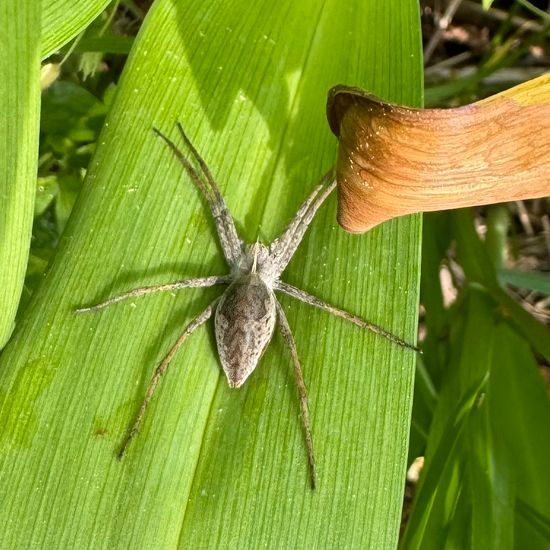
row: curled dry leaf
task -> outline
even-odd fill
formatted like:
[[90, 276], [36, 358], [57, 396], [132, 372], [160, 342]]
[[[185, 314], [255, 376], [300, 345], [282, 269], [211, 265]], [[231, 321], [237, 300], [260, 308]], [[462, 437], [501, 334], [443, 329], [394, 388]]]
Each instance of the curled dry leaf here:
[[384, 102], [360, 89], [338, 86], [328, 92], [327, 115], [331, 129], [339, 139], [337, 167], [338, 195], [338, 220], [344, 229], [356, 233], [363, 232], [389, 219], [406, 214], [488, 204], [550, 195], [550, 73], [473, 104], [453, 109], [413, 109]]

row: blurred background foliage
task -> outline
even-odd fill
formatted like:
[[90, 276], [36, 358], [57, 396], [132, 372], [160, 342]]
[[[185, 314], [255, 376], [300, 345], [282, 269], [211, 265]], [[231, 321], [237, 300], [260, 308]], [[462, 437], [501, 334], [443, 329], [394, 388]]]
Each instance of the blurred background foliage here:
[[[548, 397], [550, 374], [550, 199], [540, 199], [472, 210], [434, 213], [424, 217], [420, 339], [424, 352], [418, 362], [409, 456], [410, 465], [403, 514], [402, 548], [550, 548], [550, 404]], [[77, 38], [44, 64], [39, 167], [32, 246], [21, 310], [25, 308], [52, 258], [82, 182], [124, 63], [150, 2], [125, 0], [113, 4]], [[467, 104], [547, 72], [550, 64], [550, 20], [548, 1], [433, 1], [420, 2], [425, 56], [425, 106], [446, 107]]]
[[[548, 198], [473, 209], [433, 213], [424, 216], [420, 333], [424, 353], [418, 363], [409, 456], [410, 468], [404, 512], [402, 548], [548, 548], [550, 544], [550, 474], [547, 464], [550, 453], [550, 403], [548, 399], [550, 348], [550, 202]], [[550, 18], [548, 2], [481, 2], [455, 0], [420, 2], [425, 56], [425, 106], [430, 107], [452, 107], [471, 103], [547, 72], [550, 64]]]

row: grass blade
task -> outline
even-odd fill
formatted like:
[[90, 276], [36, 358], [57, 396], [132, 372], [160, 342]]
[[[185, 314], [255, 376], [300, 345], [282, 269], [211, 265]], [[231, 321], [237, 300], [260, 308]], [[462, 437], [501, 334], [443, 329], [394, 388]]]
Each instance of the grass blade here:
[[[42, 37], [41, 56], [43, 60], [59, 49], [85, 29], [111, 2], [111, 0], [50, 0], [43, 3], [42, 18]], [[36, 1], [33, 5], [36, 11]]]
[[14, 320], [22, 290], [30, 245], [36, 179], [40, 98], [39, 73], [40, 33], [40, 4], [34, 1], [6, 0], [0, 4], [0, 35], [3, 55], [0, 61], [0, 118], [3, 122], [1, 131], [3, 135], [0, 143], [0, 350], [4, 347], [14, 327]]

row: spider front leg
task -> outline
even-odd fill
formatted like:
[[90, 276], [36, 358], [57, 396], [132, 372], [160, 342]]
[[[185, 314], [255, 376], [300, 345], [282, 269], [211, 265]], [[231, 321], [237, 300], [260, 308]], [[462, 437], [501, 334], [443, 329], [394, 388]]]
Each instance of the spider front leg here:
[[139, 431], [147, 408], [151, 400], [160, 380], [167, 370], [173, 358], [186, 339], [199, 327], [207, 321], [211, 317], [220, 298], [218, 297], [200, 314], [189, 323], [180, 336], [158, 366], [155, 371], [148, 386], [145, 396], [139, 411], [131, 427], [128, 431], [120, 451], [117, 458], [122, 459], [130, 443]]
[[209, 287], [219, 284], [229, 284], [232, 276], [226, 275], [224, 276], [212, 276], [200, 278], [195, 278], [178, 281], [171, 283], [136, 288], [118, 295], [116, 295], [104, 301], [97, 304], [76, 309], [74, 313], [79, 314], [97, 311], [124, 300], [131, 298], [159, 292], [164, 292], [177, 290], [185, 288]]
[[177, 127], [181, 136], [187, 147], [191, 152], [192, 156], [199, 165], [200, 171], [195, 168], [189, 160], [171, 139], [154, 127], [153, 130], [168, 146], [174, 154], [207, 202], [216, 226], [219, 239], [227, 262], [232, 267], [237, 263], [241, 255], [243, 243], [239, 238], [234, 222], [216, 182], [206, 163], [190, 140], [187, 136], [181, 124], [177, 122]]
[[320, 184], [316, 186], [297, 212], [295, 216], [286, 229], [279, 237], [274, 240], [270, 246], [270, 253], [277, 268], [278, 274], [281, 274], [285, 269], [296, 251], [315, 215], [324, 202], [336, 187], [336, 181], [332, 179], [334, 169], [332, 167], [323, 177]]

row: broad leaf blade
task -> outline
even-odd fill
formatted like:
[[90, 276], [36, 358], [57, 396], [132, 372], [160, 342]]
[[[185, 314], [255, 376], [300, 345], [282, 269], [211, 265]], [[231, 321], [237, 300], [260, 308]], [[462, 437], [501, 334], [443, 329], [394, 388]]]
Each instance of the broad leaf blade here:
[[0, 114], [2, 138], [0, 142], [0, 350], [4, 346], [14, 327], [14, 320], [22, 290], [30, 243], [36, 180], [40, 94], [39, 77], [40, 31], [40, 2], [15, 0], [7, 0], [0, 4], [0, 42], [3, 54], [0, 63]]
[[[42, 18], [42, 37], [41, 58], [45, 59], [81, 32], [104, 10], [111, 0], [50, 0], [43, 3]], [[32, 2], [34, 9], [37, 9], [36, 2]]]
[[[125, 430], [140, 404], [151, 371], [182, 329], [221, 290], [185, 291], [176, 296], [160, 295], [117, 306], [94, 315], [73, 317], [72, 309], [121, 290], [158, 281], [226, 272], [210, 219], [189, 179], [163, 144], [150, 132], [153, 125], [176, 138], [174, 123], [179, 118], [210, 165], [246, 240], [271, 239], [281, 231], [322, 173], [334, 162], [335, 146], [324, 117], [325, 91], [338, 82], [362, 85], [389, 99], [418, 105], [421, 69], [417, 3], [327, 2], [232, 4], [159, 0], [150, 12], [131, 56], [81, 194], [52, 269], [36, 298], [36, 307], [1, 361], [8, 395], [1, 411], [11, 430], [4, 439], [3, 513], [19, 521], [9, 523], [11, 546], [171, 548], [179, 544], [183, 547], [333, 546], [394, 547], [397, 542], [412, 395], [413, 354], [320, 312], [281, 298], [295, 334], [309, 392], [320, 477], [318, 492], [309, 490], [302, 430], [289, 356], [277, 335], [258, 369], [241, 390], [230, 390], [220, 373], [211, 327], [197, 331], [178, 355], [155, 396], [141, 432], [122, 464], [114, 459]], [[414, 337], [417, 309], [419, 218], [396, 220], [362, 237], [347, 235], [334, 224], [334, 196], [323, 208], [284, 276], [286, 280], [384, 326], [411, 341]]]

